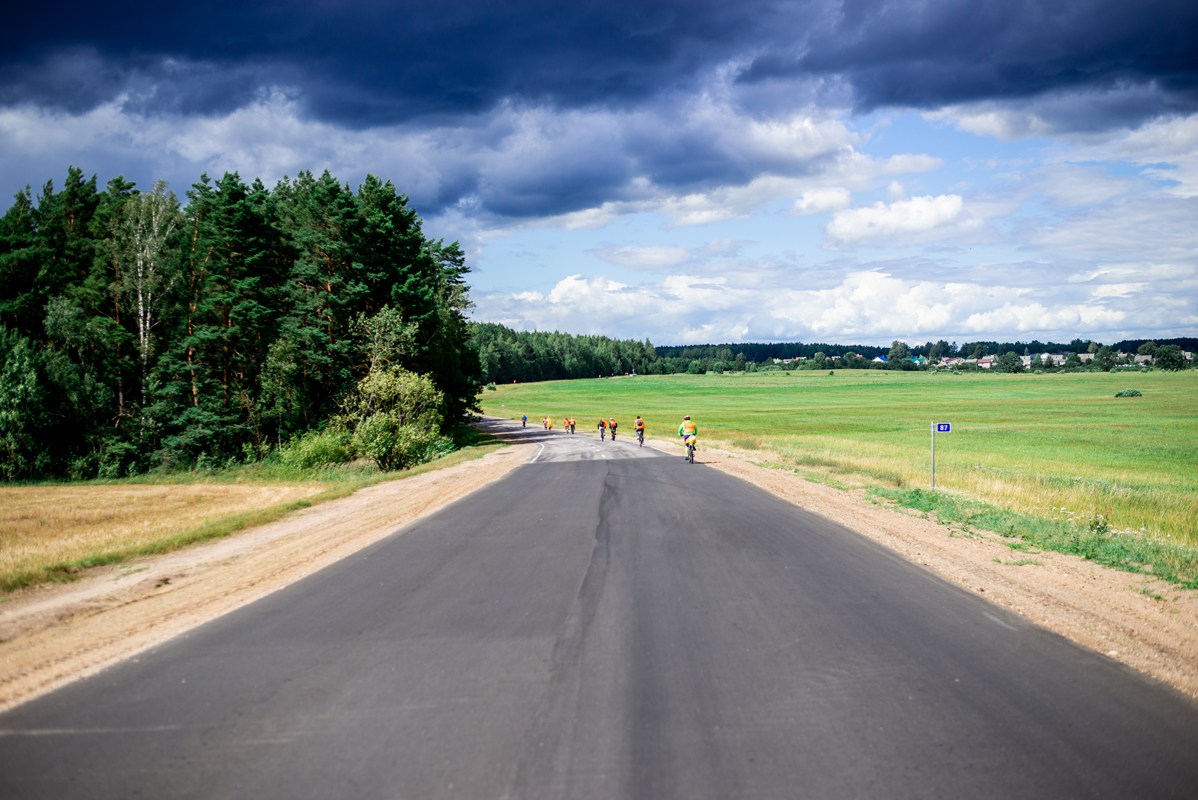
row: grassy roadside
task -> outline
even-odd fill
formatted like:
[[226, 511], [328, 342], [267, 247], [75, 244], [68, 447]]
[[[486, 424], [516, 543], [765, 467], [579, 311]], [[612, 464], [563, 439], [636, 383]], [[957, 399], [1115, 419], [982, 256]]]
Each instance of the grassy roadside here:
[[[141, 476], [122, 480], [16, 486], [0, 489], [0, 594], [44, 583], [72, 581], [87, 569], [188, 547], [281, 519], [295, 511], [346, 496], [377, 483], [404, 479], [476, 459], [507, 445], [488, 434], [471, 429], [456, 432], [457, 450], [436, 461], [398, 472], [382, 472], [365, 465], [332, 466], [313, 470], [294, 470], [278, 464], [252, 464], [221, 471], [174, 474], [152, 478]], [[196, 495], [187, 506], [200, 506], [196, 524], [187, 524], [188, 516], [172, 508], [161, 512], [166, 517], [147, 526], [143, 518], [184, 493]], [[262, 501], [270, 497], [285, 498], [280, 502]]]
[[[1187, 589], [1198, 589], [1198, 549], [1114, 531], [1104, 517], [1097, 515], [1087, 520], [1073, 520], [1066, 511], [1058, 520], [1018, 513], [942, 491], [925, 489], [894, 489], [874, 486], [867, 489], [867, 498], [875, 502], [881, 501], [928, 514], [950, 529], [950, 535], [971, 535], [974, 530], [989, 531], [1003, 536], [1011, 550], [1034, 556], [1039, 550], [1079, 556], [1104, 566], [1152, 576]], [[1039, 563], [1030, 558], [1018, 563]]]

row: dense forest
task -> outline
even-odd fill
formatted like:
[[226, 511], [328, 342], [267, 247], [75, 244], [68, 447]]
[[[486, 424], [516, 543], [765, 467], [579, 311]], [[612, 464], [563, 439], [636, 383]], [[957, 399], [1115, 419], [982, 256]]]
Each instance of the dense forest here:
[[[338, 421], [346, 438], [373, 439], [374, 455], [416, 430], [411, 425], [439, 427], [463, 417], [475, 405], [481, 374], [465, 321], [468, 269], [458, 245], [427, 239], [415, 211], [393, 185], [369, 175], [356, 193], [329, 174], [302, 173], [269, 189], [257, 180], [248, 185], [234, 172], [214, 181], [204, 174], [186, 193], [185, 205], [161, 181], [145, 191], [118, 176], [102, 188], [74, 167], [60, 190], [49, 181], [36, 196], [26, 187], [0, 220], [0, 474], [10, 479], [37, 476], [106, 477], [196, 463], [254, 459], [282, 443]], [[403, 455], [375, 459], [395, 466]]]

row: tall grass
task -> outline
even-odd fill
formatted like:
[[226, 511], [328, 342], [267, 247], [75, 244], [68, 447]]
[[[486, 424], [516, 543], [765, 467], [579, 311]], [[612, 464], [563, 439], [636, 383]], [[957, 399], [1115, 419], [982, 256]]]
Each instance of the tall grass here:
[[1102, 515], [1080, 520], [1064, 513], [1055, 519], [1013, 512], [944, 492], [929, 490], [872, 488], [870, 494], [908, 508], [936, 514], [939, 522], [960, 524], [966, 530], [973, 528], [997, 532], [1009, 538], [1018, 539], [1040, 549], [1080, 556], [1104, 565], [1153, 576], [1190, 589], [1198, 589], [1198, 548], [1147, 539], [1130, 532], [1113, 530]]

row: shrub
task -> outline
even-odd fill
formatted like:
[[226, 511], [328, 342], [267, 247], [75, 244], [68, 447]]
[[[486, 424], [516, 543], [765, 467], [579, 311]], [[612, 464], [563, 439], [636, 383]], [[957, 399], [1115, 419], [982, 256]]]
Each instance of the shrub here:
[[1142, 396], [1142, 393], [1135, 389], [1129, 389], [1125, 389], [1113, 395], [1117, 398], [1126, 397], [1138, 397]]
[[293, 437], [286, 447], [280, 450], [280, 460], [287, 466], [299, 469], [310, 469], [327, 464], [346, 463], [352, 459], [349, 443], [350, 438], [348, 434], [337, 430], [327, 429], [323, 431], [308, 431], [300, 438]]
[[375, 462], [381, 470], [392, 471], [428, 461], [453, 450], [452, 440], [440, 435], [444, 397], [428, 375], [413, 373], [398, 366], [370, 372], [343, 403], [344, 414], [334, 420], [338, 428], [350, 431], [350, 443], [355, 453]]
[[453, 450], [453, 444], [451, 440], [438, 434], [437, 430], [402, 422], [395, 415], [379, 413], [369, 417], [358, 424], [353, 436], [353, 445], [356, 452], [374, 461], [382, 470], [389, 471], [401, 469], [430, 461]]

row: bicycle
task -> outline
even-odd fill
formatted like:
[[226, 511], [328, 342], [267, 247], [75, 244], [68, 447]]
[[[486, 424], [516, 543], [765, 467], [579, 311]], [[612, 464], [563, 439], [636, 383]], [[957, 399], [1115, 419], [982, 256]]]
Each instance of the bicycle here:
[[686, 436], [686, 449], [687, 453], [685, 458], [692, 466], [695, 462], [694, 458], [694, 454], [697, 442], [697, 437], [693, 436]]
[[637, 429], [636, 433], [639, 447], [643, 447], [644, 443], [644, 429]]

